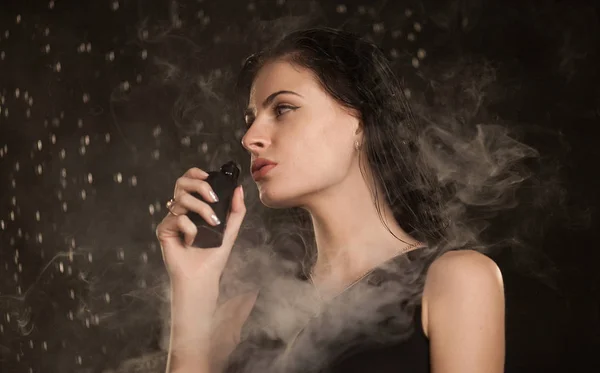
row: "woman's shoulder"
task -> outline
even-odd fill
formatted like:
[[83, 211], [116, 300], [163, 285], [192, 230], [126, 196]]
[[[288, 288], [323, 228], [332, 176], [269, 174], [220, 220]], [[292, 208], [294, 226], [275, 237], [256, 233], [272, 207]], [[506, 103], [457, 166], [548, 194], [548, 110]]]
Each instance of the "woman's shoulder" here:
[[496, 280], [501, 279], [500, 269], [494, 261], [486, 255], [478, 251], [469, 249], [451, 250], [441, 255], [432, 262], [427, 272], [426, 280], [433, 285], [439, 286], [438, 282], [444, 283], [449, 280], [453, 282], [467, 279], [470, 281], [476, 278], [482, 277], [486, 278], [489, 277]]
[[477, 250], [451, 250], [437, 257], [430, 265], [426, 275], [422, 301], [423, 309], [423, 325], [426, 332], [432, 328], [429, 324], [432, 308], [452, 308], [458, 304], [473, 306], [471, 311], [476, 311], [475, 304], [469, 304], [465, 299], [476, 299], [480, 303], [489, 300], [491, 305], [503, 299], [503, 281], [500, 269], [492, 259]]

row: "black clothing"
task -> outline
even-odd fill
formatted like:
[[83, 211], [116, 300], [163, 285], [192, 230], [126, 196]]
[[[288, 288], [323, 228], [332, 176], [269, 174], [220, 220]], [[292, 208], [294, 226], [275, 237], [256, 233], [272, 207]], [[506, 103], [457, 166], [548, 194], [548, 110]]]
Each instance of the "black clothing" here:
[[422, 250], [418, 249], [388, 260], [328, 303], [314, 316], [300, 318], [293, 334], [276, 328], [270, 328], [268, 324], [276, 324], [280, 317], [264, 316], [271, 304], [285, 302], [284, 315], [295, 313], [289, 310], [302, 309], [302, 297], [298, 296], [298, 307], [288, 304], [289, 298], [295, 298], [293, 293], [285, 293], [278, 296], [262, 290], [252, 311], [242, 330], [242, 341], [231, 355], [224, 373], [256, 373], [260, 372], [279, 373], [311, 373], [398, 372], [425, 373], [430, 371], [429, 354], [429, 342], [423, 331], [421, 319], [421, 298], [426, 271], [430, 261], [419, 254]]

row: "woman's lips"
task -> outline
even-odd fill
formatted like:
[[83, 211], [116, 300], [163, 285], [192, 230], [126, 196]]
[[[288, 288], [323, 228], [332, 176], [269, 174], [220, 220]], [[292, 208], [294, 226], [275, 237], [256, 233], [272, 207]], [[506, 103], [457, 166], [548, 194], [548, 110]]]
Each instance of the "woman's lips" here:
[[253, 172], [252, 176], [255, 181], [257, 181], [261, 179], [267, 175], [267, 173], [277, 166], [276, 164], [268, 164]]

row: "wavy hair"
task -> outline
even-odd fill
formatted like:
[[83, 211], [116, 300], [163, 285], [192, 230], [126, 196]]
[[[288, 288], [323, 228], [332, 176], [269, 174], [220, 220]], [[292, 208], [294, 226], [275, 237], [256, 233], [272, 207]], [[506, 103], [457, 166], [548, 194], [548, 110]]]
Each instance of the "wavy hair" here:
[[378, 194], [383, 193], [399, 225], [409, 234], [427, 244], [436, 257], [447, 250], [464, 247], [485, 251], [490, 247], [482, 239], [482, 234], [490, 225], [489, 219], [502, 210], [508, 210], [518, 205], [516, 192], [533, 173], [523, 162], [528, 158], [538, 158], [537, 150], [519, 141], [511, 135], [508, 127], [496, 124], [477, 124], [465, 123], [450, 116], [438, 115], [422, 107], [415, 110], [415, 103], [409, 103], [405, 90], [384, 53], [378, 46], [352, 33], [336, 29], [321, 27], [300, 30], [289, 33], [269, 47], [247, 58], [243, 65], [236, 86], [238, 92], [246, 101], [255, 75], [269, 61], [284, 60], [313, 72], [323, 88], [341, 105], [359, 113], [364, 133], [363, 150], [360, 161], [361, 172], [370, 171], [374, 184], [371, 189], [380, 218], [384, 224]]

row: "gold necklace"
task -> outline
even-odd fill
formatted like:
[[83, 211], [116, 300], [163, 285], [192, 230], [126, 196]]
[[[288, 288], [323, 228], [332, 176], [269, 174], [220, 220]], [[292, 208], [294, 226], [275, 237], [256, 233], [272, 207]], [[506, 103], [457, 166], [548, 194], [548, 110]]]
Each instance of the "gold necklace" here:
[[[334, 299], [344, 293], [374, 271], [379, 265], [370, 269], [363, 274], [339, 292], [329, 299]], [[415, 248], [420, 247], [419, 245], [425, 245], [421, 242], [416, 242], [409, 245], [400, 250], [393, 256], [385, 261], [384, 263], [405, 253]], [[309, 279], [312, 285], [316, 290], [316, 286], [313, 280], [312, 273], [309, 274]], [[323, 300], [320, 296], [317, 289], [317, 294], [321, 300]]]

